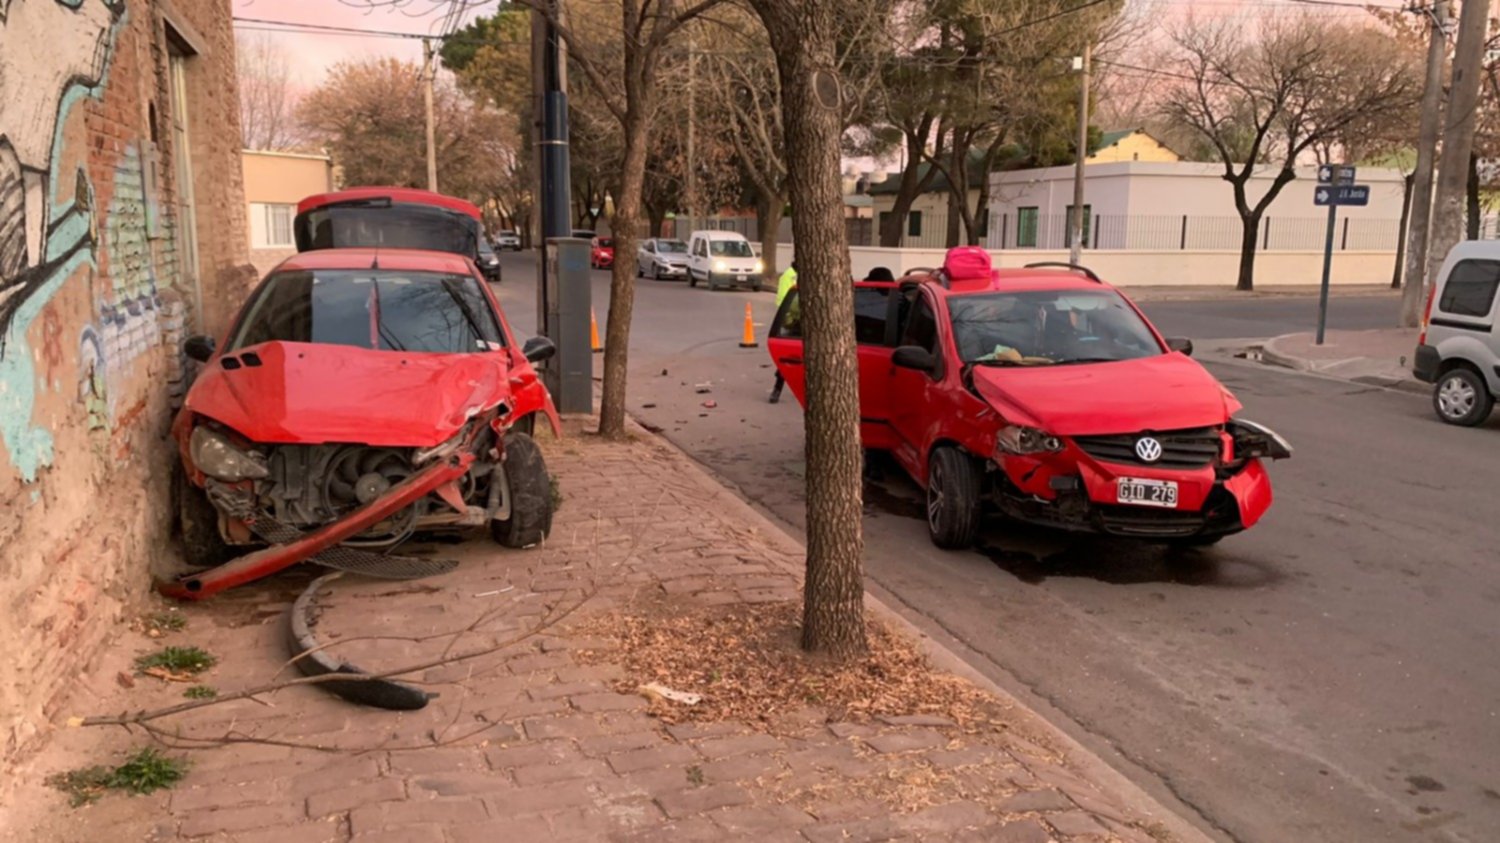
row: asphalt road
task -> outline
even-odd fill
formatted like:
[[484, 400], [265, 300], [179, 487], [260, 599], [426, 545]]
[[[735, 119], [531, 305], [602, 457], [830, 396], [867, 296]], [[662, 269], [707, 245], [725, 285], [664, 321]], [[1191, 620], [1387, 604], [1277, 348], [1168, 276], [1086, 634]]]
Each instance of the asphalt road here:
[[[1272, 468], [1277, 501], [1261, 525], [1206, 552], [1176, 554], [1127, 542], [1078, 540], [1016, 527], [990, 529], [977, 552], [943, 552], [928, 543], [916, 487], [895, 470], [866, 487], [866, 575], [873, 591], [1157, 796], [1226, 840], [1273, 841], [1493, 840], [1500, 825], [1500, 637], [1495, 480], [1500, 474], [1500, 419], [1476, 431], [1440, 425], [1421, 396], [1279, 371], [1227, 359], [1204, 362], [1246, 404], [1245, 416], [1270, 425], [1294, 442], [1296, 456]], [[638, 286], [631, 361], [630, 409], [794, 532], [803, 525], [803, 443], [800, 408], [790, 395], [778, 406], [765, 403], [772, 375], [765, 349], [737, 348], [744, 301], [753, 301], [762, 334], [772, 295], [688, 290], [684, 285], [643, 281]], [[1148, 303], [1165, 332], [1207, 340], [1304, 330], [1309, 299]], [[1334, 299], [1342, 327], [1383, 327], [1396, 306], [1392, 297]], [[529, 328], [534, 294], [526, 263], [516, 263], [500, 290], [517, 328]], [[608, 292], [602, 272], [594, 285], [601, 321]], [[711, 381], [707, 396], [692, 387]]]

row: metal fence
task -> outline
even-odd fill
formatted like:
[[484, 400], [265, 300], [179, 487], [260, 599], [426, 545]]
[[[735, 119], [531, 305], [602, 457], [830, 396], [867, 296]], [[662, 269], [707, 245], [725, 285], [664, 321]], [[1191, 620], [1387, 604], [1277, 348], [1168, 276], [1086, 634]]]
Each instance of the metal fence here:
[[[1123, 215], [1091, 214], [1085, 222], [1083, 247], [1089, 249], [1136, 251], [1237, 251], [1241, 245], [1244, 228], [1238, 216], [1150, 215]], [[991, 249], [1061, 250], [1071, 246], [1071, 233], [1067, 214], [1006, 213], [992, 214], [983, 222], [985, 229], [984, 245]], [[1262, 219], [1257, 235], [1257, 247], [1263, 251], [1322, 251], [1326, 234], [1326, 217], [1266, 217]], [[1344, 217], [1336, 223], [1334, 248], [1341, 251], [1395, 251], [1400, 235], [1398, 219], [1364, 219]], [[903, 229], [902, 248], [944, 248], [951, 245], [946, 211], [914, 212]], [[851, 228], [850, 245], [879, 245], [879, 222], [869, 228], [869, 237], [855, 239], [856, 229]], [[1500, 237], [1500, 217], [1487, 219], [1484, 237]], [[962, 243], [965, 234], [960, 224], [957, 236]]]

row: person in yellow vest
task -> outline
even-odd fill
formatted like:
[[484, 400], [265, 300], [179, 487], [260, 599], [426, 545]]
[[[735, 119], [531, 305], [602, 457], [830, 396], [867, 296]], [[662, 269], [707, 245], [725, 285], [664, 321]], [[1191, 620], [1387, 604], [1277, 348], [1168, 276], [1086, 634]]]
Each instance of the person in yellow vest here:
[[[778, 313], [784, 300], [790, 291], [795, 288], [797, 279], [796, 262], [792, 261], [790, 265], [779, 277], [777, 287], [776, 304]], [[784, 386], [784, 379], [778, 369], [775, 378], [773, 387], [768, 398], [769, 403], [778, 403]], [[793, 316], [789, 312], [788, 317]]]

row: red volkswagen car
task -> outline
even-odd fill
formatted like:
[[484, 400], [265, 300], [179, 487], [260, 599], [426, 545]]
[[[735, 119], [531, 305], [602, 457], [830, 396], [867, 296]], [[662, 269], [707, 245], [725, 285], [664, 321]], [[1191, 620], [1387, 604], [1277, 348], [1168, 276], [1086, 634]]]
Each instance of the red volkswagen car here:
[[611, 237], [595, 237], [592, 241], [590, 264], [595, 269], [607, 269], [612, 267], [614, 260], [614, 243]]
[[276, 266], [249, 297], [223, 338], [192, 337], [184, 351], [203, 365], [171, 427], [182, 460], [177, 492], [181, 536], [189, 564], [209, 568], [162, 587], [170, 595], [197, 599], [307, 559], [366, 573], [392, 563], [385, 553], [419, 531], [488, 527], [497, 541], [514, 548], [537, 544], [551, 528], [551, 481], [531, 432], [540, 413], [558, 430], [555, 408], [532, 365], [555, 351], [545, 337], [519, 343], [471, 256], [479, 218], [456, 199], [411, 191], [364, 189], [305, 201], [295, 224], [301, 253]]
[[[1191, 545], [1209, 544], [1254, 525], [1272, 504], [1271, 484], [1262, 460], [1289, 457], [1292, 450], [1278, 434], [1235, 416], [1242, 406], [1211, 374], [1190, 358], [1191, 342], [1162, 337], [1130, 300], [1086, 269], [1066, 267], [992, 271], [981, 249], [936, 271], [909, 276], [898, 283], [857, 282], [855, 291], [862, 437], [866, 448], [889, 452], [925, 491], [928, 526], [933, 543], [948, 549], [971, 546], [986, 513], [1051, 527]], [[787, 384], [805, 405], [799, 307], [794, 290], [773, 321], [768, 350]]]

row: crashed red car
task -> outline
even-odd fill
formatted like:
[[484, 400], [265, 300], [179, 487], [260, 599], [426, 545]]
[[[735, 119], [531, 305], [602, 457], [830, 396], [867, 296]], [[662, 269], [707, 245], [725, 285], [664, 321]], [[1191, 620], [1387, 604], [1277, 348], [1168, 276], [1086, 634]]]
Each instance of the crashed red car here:
[[[934, 544], [947, 548], [971, 547], [986, 512], [1049, 527], [1191, 545], [1209, 544], [1254, 525], [1272, 504], [1271, 484], [1262, 460], [1289, 457], [1291, 448], [1271, 430], [1235, 417], [1242, 405], [1210, 373], [1190, 358], [1191, 342], [1164, 339], [1128, 299], [1084, 268], [990, 270], [987, 256], [979, 261], [949, 263], [949, 271], [924, 272], [895, 283], [860, 282], [855, 285], [862, 440], [866, 448], [888, 452], [925, 490], [928, 527]], [[773, 361], [796, 396], [806, 405], [798, 304], [793, 291], [776, 315], [768, 345]]]
[[592, 240], [590, 264], [592, 268], [601, 269], [611, 268], [614, 261], [614, 243], [612, 238], [606, 237], [597, 237]]
[[[466, 252], [402, 248], [339, 247], [335, 244], [291, 257], [271, 271], [246, 302], [222, 341], [200, 336], [187, 340], [186, 353], [204, 364], [172, 426], [182, 466], [177, 492], [180, 528], [187, 562], [198, 567], [218, 566], [162, 587], [173, 596], [199, 598], [309, 558], [350, 570], [371, 570], [390, 557], [375, 558], [418, 532], [488, 526], [497, 541], [516, 548], [538, 543], [548, 534], [552, 516], [551, 480], [531, 432], [539, 413], [560, 433], [555, 409], [532, 364], [550, 357], [555, 349], [545, 337], [519, 344], [492, 293]], [[401, 225], [400, 214], [373, 219], [373, 223]]]

